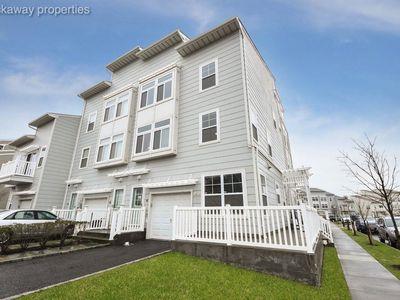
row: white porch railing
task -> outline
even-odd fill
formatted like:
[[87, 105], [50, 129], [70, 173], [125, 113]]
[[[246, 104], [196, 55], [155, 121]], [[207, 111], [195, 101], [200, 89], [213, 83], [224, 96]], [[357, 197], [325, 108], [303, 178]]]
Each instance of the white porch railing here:
[[229, 245], [239, 245], [305, 251], [309, 253], [313, 253], [321, 231], [321, 218], [317, 213], [315, 209], [303, 205], [299, 206], [279, 206], [257, 207], [174, 207], [173, 230], [173, 239], [177, 240], [200, 241], [222, 243]]
[[15, 160], [2, 164], [0, 170], [0, 177], [4, 177], [14, 175], [26, 176], [33, 177], [35, 169], [36, 163], [34, 162], [25, 161], [21, 160]]
[[81, 210], [79, 209], [70, 210], [53, 208], [52, 212], [60, 218], [67, 220], [73, 220], [86, 223], [83, 230], [110, 230], [110, 240], [112, 240], [116, 234], [131, 232], [144, 231], [145, 215], [145, 208], [127, 208], [121, 207], [117, 209], [110, 208], [106, 209], [91, 209], [85, 208]]

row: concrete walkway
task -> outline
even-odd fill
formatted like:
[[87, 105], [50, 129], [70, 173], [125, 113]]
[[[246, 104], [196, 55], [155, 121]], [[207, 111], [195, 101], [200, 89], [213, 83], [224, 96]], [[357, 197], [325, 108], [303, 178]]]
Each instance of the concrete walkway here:
[[375, 259], [338, 227], [331, 222], [335, 245], [352, 298], [356, 300], [359, 299], [382, 299], [386, 300], [395, 299], [400, 299], [400, 280], [399, 280], [387, 270]]
[[0, 265], [0, 299], [28, 292], [90, 274], [152, 255], [166, 251], [171, 249], [171, 242], [149, 240], [145, 240], [128, 247], [120, 246], [109, 246], [100, 248], [85, 250], [52, 256], [37, 258], [31, 260], [8, 263]]

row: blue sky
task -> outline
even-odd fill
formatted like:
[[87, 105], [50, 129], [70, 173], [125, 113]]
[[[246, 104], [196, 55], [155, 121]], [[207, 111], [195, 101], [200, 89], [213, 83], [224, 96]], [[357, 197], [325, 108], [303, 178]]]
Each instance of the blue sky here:
[[342, 166], [338, 163], [339, 149], [352, 153], [351, 138], [361, 138], [365, 133], [378, 137], [378, 144], [390, 154], [400, 154], [400, 0], [331, 0], [203, 1], [152, 0], [142, 1], [131, 0], [97, 1], [72, 0], [68, 1], [0, 1], [0, 5], [55, 6], [81, 5], [90, 7], [92, 14], [85, 16], [0, 16], [0, 138], [14, 138], [29, 132], [27, 122], [48, 111], [79, 114], [83, 104], [76, 94], [96, 82], [110, 77], [104, 66], [123, 53], [138, 45], [144, 47], [178, 27], [191, 38], [235, 15], [240, 17], [275, 76], [286, 111], [286, 121], [290, 134], [295, 166], [313, 166], [312, 185], [342, 194], [355, 185], [344, 175]]

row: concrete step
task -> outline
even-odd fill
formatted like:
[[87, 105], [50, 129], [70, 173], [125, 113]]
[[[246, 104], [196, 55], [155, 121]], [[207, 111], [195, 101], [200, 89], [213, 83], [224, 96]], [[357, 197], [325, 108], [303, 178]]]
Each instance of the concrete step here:
[[85, 240], [94, 241], [102, 243], [110, 243], [109, 236], [109, 232], [89, 231], [82, 231], [78, 233], [76, 238], [78, 239]]

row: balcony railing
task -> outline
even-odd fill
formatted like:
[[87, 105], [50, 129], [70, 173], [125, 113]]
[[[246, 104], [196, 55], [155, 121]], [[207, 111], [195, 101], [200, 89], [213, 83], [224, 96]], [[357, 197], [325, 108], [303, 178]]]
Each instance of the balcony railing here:
[[9, 176], [13, 176], [15, 175], [33, 177], [35, 169], [36, 163], [34, 162], [19, 160], [15, 160], [2, 164], [0, 170], [0, 178]]

